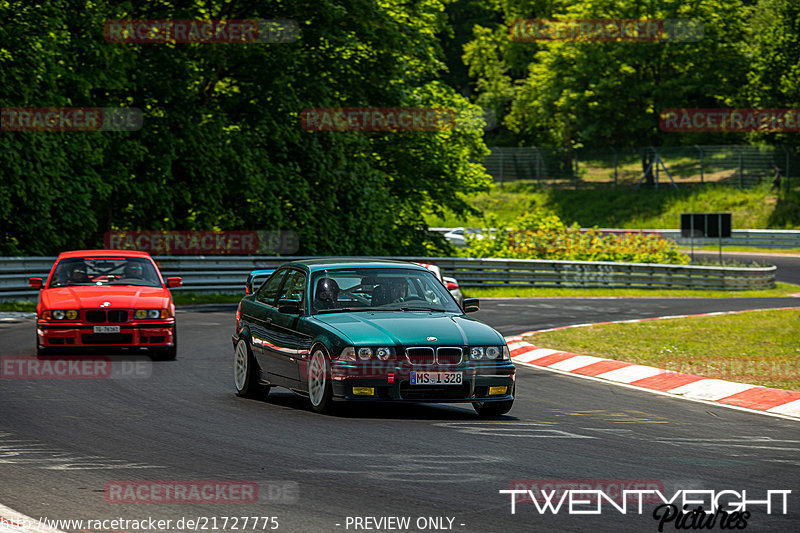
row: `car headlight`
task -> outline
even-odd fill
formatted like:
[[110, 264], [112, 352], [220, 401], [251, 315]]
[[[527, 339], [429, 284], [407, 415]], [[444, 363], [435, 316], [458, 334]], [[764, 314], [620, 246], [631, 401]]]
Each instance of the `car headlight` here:
[[483, 347], [472, 347], [470, 350], [470, 357], [473, 359], [481, 359], [485, 356], [485, 352]]
[[392, 356], [392, 352], [391, 348], [387, 347], [378, 347], [375, 353], [377, 358], [384, 361], [388, 360]]
[[169, 311], [166, 309], [136, 309], [133, 316], [137, 319], [150, 319], [169, 318]]
[[502, 346], [502, 359], [505, 360], [509, 360], [511, 359], [510, 355], [510, 351], [507, 345]]
[[356, 361], [356, 352], [354, 347], [350, 346], [344, 348], [341, 353], [338, 359], [344, 361]]
[[358, 358], [361, 360], [368, 360], [372, 355], [372, 349], [367, 347], [362, 347], [358, 349]]
[[76, 320], [78, 317], [78, 310], [62, 310], [58, 309], [60, 310], [44, 311], [42, 318], [46, 320], [52, 320], [50, 319], [61, 320]]
[[470, 348], [470, 358], [474, 360], [486, 359], [489, 360], [503, 360], [510, 359], [510, 355], [507, 346], [475, 346]]

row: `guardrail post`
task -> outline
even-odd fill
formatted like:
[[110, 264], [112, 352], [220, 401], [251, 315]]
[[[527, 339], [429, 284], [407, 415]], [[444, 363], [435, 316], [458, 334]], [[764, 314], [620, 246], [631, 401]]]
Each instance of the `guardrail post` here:
[[704, 183], [704, 153], [702, 147], [695, 145], [695, 147], [700, 153], [700, 180], [702, 186]]

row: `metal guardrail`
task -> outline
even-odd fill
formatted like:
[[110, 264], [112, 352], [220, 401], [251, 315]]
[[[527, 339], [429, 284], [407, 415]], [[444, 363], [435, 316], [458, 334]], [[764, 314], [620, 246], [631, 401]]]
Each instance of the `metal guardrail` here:
[[[542, 287], [649, 288], [739, 290], [774, 288], [776, 267], [744, 268], [600, 262], [506, 259], [437, 258], [403, 257], [396, 259], [437, 264], [445, 275], [457, 278], [461, 287]], [[244, 284], [250, 271], [256, 269], [271, 269], [298, 257], [226, 256], [155, 256], [164, 276], [182, 276], [183, 286], [173, 290], [191, 292], [244, 292]], [[34, 299], [39, 291], [28, 288], [27, 281], [30, 276], [46, 278], [55, 258], [51, 257], [13, 257], [0, 259], [0, 299]]]
[[[800, 231], [790, 230], [732, 230], [731, 237], [721, 239], [722, 246], [744, 246], [762, 248], [788, 249], [795, 248], [800, 249]], [[681, 246], [716, 246], [720, 243], [718, 238], [712, 238], [690, 239], [681, 237], [680, 230], [657, 230], [663, 237], [671, 239]]]
[[443, 273], [457, 278], [462, 287], [494, 287], [515, 286], [597, 288], [646, 288], [736, 290], [774, 288], [776, 266], [752, 268], [738, 267], [716, 267], [635, 263], [506, 259], [433, 258], [428, 258], [427, 262], [439, 265]]
[[[800, 248], [800, 231], [794, 230], [732, 230], [732, 237], [722, 239], [722, 246], [746, 246], [750, 247], [784, 249]], [[716, 246], [720, 243], [718, 238], [700, 238], [690, 239], [681, 237], [680, 229], [646, 229], [642, 230], [632, 229], [610, 229], [604, 228], [599, 231], [606, 233], [630, 233], [657, 234], [674, 241], [681, 246]], [[446, 233], [456, 228], [437, 227], [429, 229], [442, 233]]]

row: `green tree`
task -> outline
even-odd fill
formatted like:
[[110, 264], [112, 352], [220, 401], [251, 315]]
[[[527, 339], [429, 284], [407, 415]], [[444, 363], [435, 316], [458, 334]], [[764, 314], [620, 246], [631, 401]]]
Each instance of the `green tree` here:
[[[743, 1], [715, 0], [691, 3], [657, 0], [644, 3], [634, 0], [540, 1], [511, 0], [501, 3], [505, 24], [475, 29], [475, 40], [465, 46], [465, 58], [482, 91], [477, 102], [491, 102], [500, 113], [508, 109], [503, 121], [515, 133], [519, 144], [541, 144], [567, 147], [586, 146], [622, 146], [674, 144], [701, 141], [697, 136], [660, 132], [657, 125], [660, 109], [677, 107], [715, 107], [733, 104], [747, 72], [747, 59], [741, 48], [747, 12]], [[581, 42], [559, 41], [516, 42], [510, 37], [509, 26], [516, 20], [529, 18], [584, 19], [612, 18], [655, 19], [690, 19], [704, 22], [704, 37], [696, 42]]]
[[[47, 106], [137, 107], [143, 111], [144, 125], [140, 131], [105, 133], [36, 133], [0, 132], [0, 161], [3, 171], [0, 194], [0, 253], [40, 254], [98, 244], [107, 229], [296, 229], [303, 254], [419, 254], [444, 242], [426, 229], [421, 213], [426, 209], [468, 210], [460, 195], [485, 188], [489, 178], [473, 160], [485, 154], [480, 120], [462, 120], [454, 131], [386, 133], [308, 132], [300, 129], [299, 112], [308, 107], [450, 106], [462, 118], [481, 112], [451, 88], [436, 81], [444, 66], [437, 36], [449, 30], [443, 3], [438, 0], [416, 2], [353, 0], [345, 7], [333, 1], [292, 0], [263, 3], [214, 0], [165, 0], [155, 3], [64, 0], [41, 2], [0, 0], [0, 107]], [[300, 26], [299, 40], [285, 43], [219, 44], [189, 43], [155, 44], [108, 43], [103, 39], [103, 21], [111, 19], [292, 19]]]

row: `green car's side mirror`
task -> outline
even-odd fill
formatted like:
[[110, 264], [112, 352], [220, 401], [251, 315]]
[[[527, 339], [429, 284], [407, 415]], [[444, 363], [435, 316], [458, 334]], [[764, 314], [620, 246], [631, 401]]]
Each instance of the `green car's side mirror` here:
[[297, 315], [301, 314], [301, 302], [297, 300], [285, 299], [280, 299], [277, 307], [279, 312], [284, 314]]

